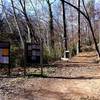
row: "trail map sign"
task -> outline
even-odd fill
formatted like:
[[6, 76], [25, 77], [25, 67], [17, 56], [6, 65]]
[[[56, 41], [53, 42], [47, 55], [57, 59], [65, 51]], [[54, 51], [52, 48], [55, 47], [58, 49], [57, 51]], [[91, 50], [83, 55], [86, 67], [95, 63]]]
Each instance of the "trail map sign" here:
[[10, 63], [10, 59], [9, 61], [10, 57], [10, 43], [6, 42], [0, 42], [0, 64], [9, 64]]
[[26, 43], [26, 59], [27, 63], [32, 64], [40, 64], [41, 50], [40, 44], [38, 44]]

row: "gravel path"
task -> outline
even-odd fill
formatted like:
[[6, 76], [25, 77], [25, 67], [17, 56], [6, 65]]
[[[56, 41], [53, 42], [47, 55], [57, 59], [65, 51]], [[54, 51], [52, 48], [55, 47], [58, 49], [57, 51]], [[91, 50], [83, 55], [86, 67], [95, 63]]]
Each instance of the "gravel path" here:
[[4, 84], [0, 84], [0, 100], [100, 100], [100, 79], [88, 80], [90, 79], [84, 80], [74, 80], [56, 79], [49, 79], [35, 78], [33, 79], [18, 78], [14, 79], [10, 79], [8, 80], [10, 81], [6, 82], [7, 79], [3, 79]]
[[[50, 69], [44, 68], [45, 73], [46, 72], [48, 72], [48, 75], [51, 77], [57, 77], [55, 78], [26, 78], [28, 77], [22, 78], [0, 78], [0, 100], [100, 100], [100, 73], [99, 75], [100, 69], [100, 65], [94, 62], [97, 57], [94, 52], [89, 52], [91, 53], [84, 53], [77, 56], [73, 58], [68, 62], [60, 61], [55, 62], [56, 67], [48, 68]], [[63, 77], [66, 77], [66, 79], [63, 79]]]
[[100, 64], [96, 63], [96, 61], [94, 61], [98, 58], [97, 57], [95, 52], [85, 52], [87, 53], [82, 53], [74, 57], [68, 62], [63, 61], [59, 61], [55, 62], [56, 67], [51, 68], [47, 69], [45, 67], [45, 71], [48, 72], [48, 75], [54, 77], [60, 77], [75, 78], [83, 78], [81, 77], [86, 78], [100, 78]]

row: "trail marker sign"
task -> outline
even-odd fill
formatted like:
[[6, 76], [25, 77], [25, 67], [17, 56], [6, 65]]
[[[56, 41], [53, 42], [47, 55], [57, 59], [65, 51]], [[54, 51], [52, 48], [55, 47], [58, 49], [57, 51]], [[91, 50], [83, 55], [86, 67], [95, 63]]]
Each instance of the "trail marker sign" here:
[[41, 45], [39, 44], [26, 43], [26, 54], [25, 52], [26, 58], [26, 62], [29, 64], [40, 64], [41, 52]]
[[10, 43], [8, 42], [0, 42], [0, 64], [9, 64], [10, 62]]

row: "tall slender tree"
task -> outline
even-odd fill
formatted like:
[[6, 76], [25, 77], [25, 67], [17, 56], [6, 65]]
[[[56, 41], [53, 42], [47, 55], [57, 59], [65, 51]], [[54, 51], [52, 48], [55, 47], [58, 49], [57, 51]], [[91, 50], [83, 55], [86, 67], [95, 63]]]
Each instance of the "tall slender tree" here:
[[[80, 44], [80, 40], [81, 42], [80, 37], [80, 12], [79, 10], [78, 13], [78, 39], [77, 50], [77, 54], [81, 51]], [[78, 0], [78, 9], [80, 10], [80, 0]]]
[[18, 25], [16, 13], [14, 5], [14, 1], [12, 0], [11, 0], [11, 4], [13, 9], [14, 19], [17, 30], [20, 38], [21, 44], [21, 48], [24, 49], [24, 43], [21, 33], [19, 25]]
[[51, 7], [52, 3], [49, 1], [51, 0], [46, 0], [47, 4], [48, 4], [49, 14], [49, 24], [50, 32], [49, 30], [50, 34], [50, 46], [53, 50], [54, 48], [54, 31], [53, 22], [53, 18], [52, 5]]
[[27, 25], [28, 33], [28, 41], [31, 42], [31, 38], [34, 38], [33, 42], [38, 42], [39, 41], [38, 37], [35, 33], [32, 23], [31, 23], [27, 14], [26, 7], [26, 1], [24, 0], [19, 0], [19, 2], [22, 8], [25, 19]]
[[5, 16], [5, 19], [8, 25], [10, 32], [11, 33], [13, 33], [12, 26], [11, 28], [11, 23], [9, 21], [7, 17], [7, 14], [6, 9], [5, 9], [3, 0], [1, 0], [2, 10]]
[[65, 49], [67, 52], [68, 48], [67, 41], [67, 37], [66, 24], [66, 18], [65, 14], [66, 16], [65, 9], [65, 5], [64, 0], [62, 0], [61, 3], [62, 3], [63, 15], [63, 26], [64, 30], [63, 28], [64, 32], [64, 38], [65, 44], [64, 42], [65, 46]]
[[[94, 33], [94, 32], [91, 21], [89, 17], [89, 15], [85, 6], [84, 1], [85, 0], [82, 0], [84, 7], [84, 8], [86, 12], [86, 14], [82, 11], [72, 4], [64, 0], [64, 1], [66, 3], [78, 11], [80, 11], [80, 12], [86, 19], [90, 27], [90, 28], [93, 38], [95, 46], [97, 52], [99, 57], [100, 57], [100, 53], [97, 43]], [[60, 0], [62, 1], [63, 1], [63, 0]]]

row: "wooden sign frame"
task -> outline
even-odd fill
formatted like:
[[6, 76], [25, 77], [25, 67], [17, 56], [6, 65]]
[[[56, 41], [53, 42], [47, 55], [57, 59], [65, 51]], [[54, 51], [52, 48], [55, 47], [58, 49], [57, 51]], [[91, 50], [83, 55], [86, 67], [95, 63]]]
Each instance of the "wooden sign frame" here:
[[8, 63], [4, 63], [0, 62], [1, 65], [8, 65], [8, 74], [10, 77], [10, 65], [11, 67], [10, 60], [10, 42], [0, 41], [0, 49], [8, 49], [8, 55], [2, 55], [1, 53], [1, 56], [8, 57]]
[[[43, 41], [41, 40], [40, 44], [36, 44], [36, 43], [27, 43], [25, 44], [25, 61], [27, 64], [32, 65], [34, 64], [34, 65], [40, 65], [41, 68], [41, 76], [43, 76]], [[27, 58], [27, 53], [28, 53], [28, 45], [35, 45], [36, 47], [37, 45], [40, 46], [37, 49], [33, 48], [33, 51], [34, 49], [37, 50], [38, 49], [39, 50], [40, 54], [38, 55], [40, 57], [38, 63], [36, 63], [32, 61], [30, 63], [27, 61], [28, 58]], [[24, 72], [26, 73], [26, 68], [24, 69], [25, 70]], [[31, 56], [32, 56], [32, 53], [31, 53]], [[31, 52], [32, 52], [32, 51]], [[26, 65], [26, 64], [25, 65]]]
[[25, 53], [26, 63], [29, 64], [40, 64], [41, 54], [41, 45], [40, 44], [32, 43], [26, 43], [25, 46]]

